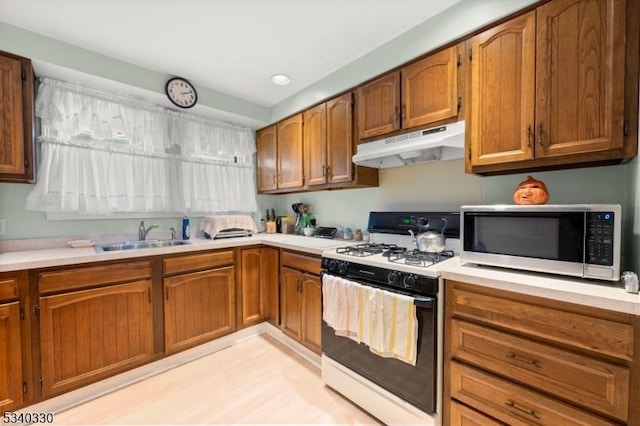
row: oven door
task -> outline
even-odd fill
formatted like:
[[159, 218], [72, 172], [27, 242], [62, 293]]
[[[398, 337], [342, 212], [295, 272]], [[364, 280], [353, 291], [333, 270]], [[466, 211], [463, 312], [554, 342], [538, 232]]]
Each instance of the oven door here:
[[418, 326], [417, 360], [415, 366], [393, 358], [386, 358], [375, 354], [369, 350], [368, 346], [362, 343], [358, 343], [346, 337], [336, 335], [333, 329], [322, 320], [322, 349], [324, 354], [339, 363], [356, 372], [362, 376], [417, 407], [427, 413], [431, 414], [435, 412], [436, 363], [436, 298], [416, 297], [416, 311]]

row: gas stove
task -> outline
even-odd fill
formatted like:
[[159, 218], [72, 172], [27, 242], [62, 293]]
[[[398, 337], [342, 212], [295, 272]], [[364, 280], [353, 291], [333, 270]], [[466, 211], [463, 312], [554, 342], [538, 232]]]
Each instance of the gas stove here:
[[[371, 236], [371, 242], [341, 247], [323, 252], [323, 268], [329, 271], [339, 273], [349, 270], [356, 271], [359, 264], [379, 268], [383, 271], [374, 274], [394, 277], [388, 273], [393, 270], [398, 273], [400, 281], [404, 280], [406, 274], [435, 278], [439, 277], [440, 271], [458, 262], [459, 234], [459, 212], [370, 212], [368, 228]], [[447, 219], [449, 225], [446, 230], [446, 248], [443, 252], [433, 253], [421, 252], [416, 249], [409, 234], [410, 229], [416, 234], [427, 231], [440, 231], [439, 226], [443, 217]], [[408, 280], [413, 283], [413, 278]]]

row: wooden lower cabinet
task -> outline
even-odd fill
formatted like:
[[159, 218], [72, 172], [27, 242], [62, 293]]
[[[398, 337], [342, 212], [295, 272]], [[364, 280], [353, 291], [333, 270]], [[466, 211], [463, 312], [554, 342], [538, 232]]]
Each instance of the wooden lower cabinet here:
[[300, 339], [303, 344], [317, 352], [321, 352], [321, 325], [322, 317], [321, 282], [319, 277], [311, 274], [303, 273], [301, 281], [301, 335]]
[[301, 286], [301, 282], [302, 272], [286, 267], [281, 267], [281, 325], [283, 332], [297, 340], [301, 340], [302, 332], [302, 324], [301, 317], [302, 313]]
[[450, 405], [451, 409], [451, 419], [450, 426], [501, 426], [503, 423], [498, 422], [476, 411], [454, 401], [452, 401]]
[[164, 279], [164, 313], [165, 353], [170, 354], [205, 342], [235, 331], [235, 274], [234, 265], [174, 276]]
[[447, 280], [445, 284], [445, 324], [443, 424], [476, 424], [473, 419], [488, 417], [489, 421], [476, 420], [479, 424], [540, 425], [637, 425], [640, 419], [633, 401], [637, 399], [640, 368], [636, 355], [640, 322], [636, 316], [546, 299], [454, 281]]
[[279, 250], [268, 247], [240, 248], [238, 261], [239, 269], [238, 302], [237, 310], [239, 319], [238, 326], [242, 328], [267, 320], [277, 325], [279, 321], [278, 261], [279, 257]]
[[42, 396], [47, 398], [146, 363], [153, 359], [153, 331], [151, 285], [150, 279], [60, 294], [41, 296], [39, 300], [40, 321]]
[[281, 328], [284, 333], [297, 340], [310, 349], [317, 353], [321, 353], [321, 321], [322, 317], [321, 282], [318, 275], [320, 271], [320, 258], [284, 251], [281, 256], [281, 270], [280, 274], [281, 290]]
[[270, 247], [264, 247], [263, 252], [264, 256], [263, 261], [265, 266], [264, 270], [265, 286], [265, 316], [268, 321], [277, 326], [280, 324], [280, 300], [279, 277], [279, 266], [280, 252], [278, 249]]
[[0, 413], [7, 411], [11, 411], [21, 406], [23, 402], [23, 387], [22, 358], [20, 326], [20, 314], [19, 301], [8, 303], [0, 303], [0, 409]]

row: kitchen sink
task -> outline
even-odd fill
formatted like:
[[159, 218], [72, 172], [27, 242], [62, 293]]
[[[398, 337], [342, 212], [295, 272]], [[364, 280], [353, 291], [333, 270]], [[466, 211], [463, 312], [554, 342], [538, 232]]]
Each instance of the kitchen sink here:
[[187, 245], [192, 243], [190, 241], [180, 240], [145, 240], [143, 241], [129, 241], [117, 243], [100, 244], [95, 246], [95, 250], [97, 253], [117, 251], [131, 250], [155, 248], [158, 248]]

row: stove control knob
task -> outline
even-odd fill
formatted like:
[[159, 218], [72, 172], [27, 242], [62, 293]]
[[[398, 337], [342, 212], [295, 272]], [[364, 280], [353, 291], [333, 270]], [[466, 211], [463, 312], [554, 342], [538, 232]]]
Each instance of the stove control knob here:
[[407, 288], [414, 288], [417, 281], [417, 279], [415, 275], [409, 275], [404, 278], [404, 287]]
[[340, 262], [339, 266], [338, 267], [338, 272], [342, 274], [346, 274], [348, 270], [348, 263], [346, 262]]
[[328, 267], [329, 271], [334, 272], [338, 271], [337, 270], [337, 263], [339, 263], [335, 260], [330, 260]]
[[396, 271], [393, 271], [388, 274], [388, 282], [391, 284], [398, 284], [400, 277], [400, 273]]

